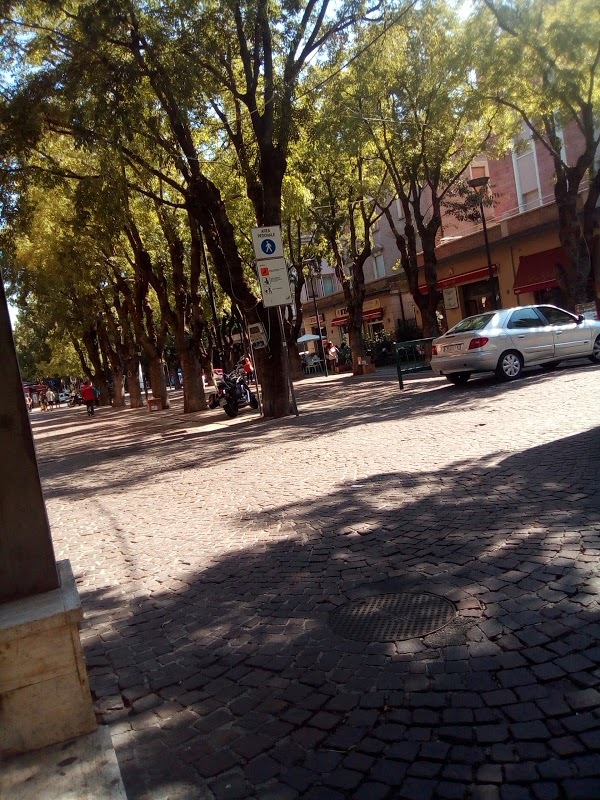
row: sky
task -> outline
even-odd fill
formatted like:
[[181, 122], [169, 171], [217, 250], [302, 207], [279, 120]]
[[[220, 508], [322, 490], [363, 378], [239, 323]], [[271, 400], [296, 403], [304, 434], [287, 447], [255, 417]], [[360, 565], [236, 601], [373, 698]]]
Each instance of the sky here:
[[11, 320], [12, 325], [14, 330], [14, 328], [17, 319], [18, 313], [17, 309], [13, 307], [12, 307], [9, 302], [8, 307], [9, 313]]

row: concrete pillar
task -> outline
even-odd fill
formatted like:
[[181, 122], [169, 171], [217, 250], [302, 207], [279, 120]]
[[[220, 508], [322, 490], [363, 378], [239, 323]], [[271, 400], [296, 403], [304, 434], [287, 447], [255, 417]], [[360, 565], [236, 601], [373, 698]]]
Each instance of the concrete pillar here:
[[75, 583], [68, 561], [63, 561], [57, 569], [41, 487], [30, 424], [12, 334], [3, 282], [0, 276], [0, 733], [0, 757], [23, 753], [70, 739], [94, 731], [96, 724], [78, 630], [83, 618]]
[[42, 494], [31, 429], [14, 344], [3, 282], [0, 277], [0, 530], [0, 603], [52, 590], [58, 588], [59, 581], [47, 517]]

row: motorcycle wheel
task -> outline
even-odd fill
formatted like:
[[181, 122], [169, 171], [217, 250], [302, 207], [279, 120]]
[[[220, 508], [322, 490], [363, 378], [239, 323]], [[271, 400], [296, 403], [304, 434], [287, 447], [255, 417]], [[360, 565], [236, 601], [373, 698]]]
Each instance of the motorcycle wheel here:
[[225, 412], [228, 417], [233, 418], [238, 415], [238, 405], [236, 401], [227, 403], [224, 407]]
[[218, 407], [219, 405], [217, 396], [214, 392], [209, 395], [208, 401], [208, 405], [210, 409], [214, 409]]
[[250, 400], [250, 407], [253, 409], [258, 409], [259, 405], [257, 396], [255, 394], [251, 393]]

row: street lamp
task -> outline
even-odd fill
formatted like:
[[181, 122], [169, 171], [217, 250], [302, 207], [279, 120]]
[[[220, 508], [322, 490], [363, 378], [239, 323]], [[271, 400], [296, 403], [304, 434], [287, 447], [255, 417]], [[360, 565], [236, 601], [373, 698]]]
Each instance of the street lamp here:
[[489, 176], [481, 176], [467, 180], [467, 184], [474, 189], [483, 189], [477, 192], [479, 202], [479, 206], [483, 229], [484, 239], [487, 257], [489, 277], [489, 281], [493, 310], [498, 308], [495, 282], [493, 272], [493, 267], [488, 236], [483, 203], [483, 190], [487, 187], [489, 180]]

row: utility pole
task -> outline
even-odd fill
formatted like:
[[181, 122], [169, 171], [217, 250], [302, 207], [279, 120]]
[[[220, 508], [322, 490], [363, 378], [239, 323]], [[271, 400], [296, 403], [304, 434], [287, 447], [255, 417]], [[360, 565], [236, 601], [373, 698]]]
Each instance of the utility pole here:
[[313, 301], [321, 348], [321, 352], [323, 353], [323, 357], [325, 376], [328, 377], [327, 359], [325, 356], [324, 345], [322, 335], [322, 328], [320, 320], [313, 280], [313, 264], [316, 269], [317, 263], [317, 258], [315, 257], [308, 262], [308, 267]]

